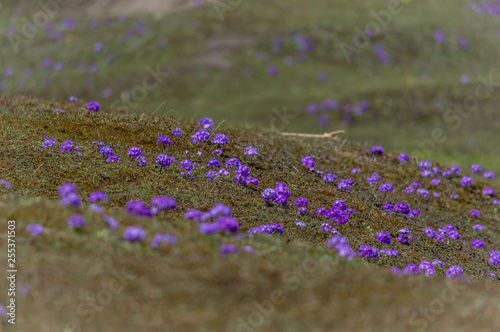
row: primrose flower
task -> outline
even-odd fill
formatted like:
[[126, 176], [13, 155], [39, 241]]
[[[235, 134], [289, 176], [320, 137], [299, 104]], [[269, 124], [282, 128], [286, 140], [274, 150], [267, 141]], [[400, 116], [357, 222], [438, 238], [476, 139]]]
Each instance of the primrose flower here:
[[52, 146], [56, 146], [56, 144], [54, 140], [54, 138], [49, 137], [45, 135], [43, 136], [44, 142], [42, 144], [42, 148], [50, 147]]
[[493, 197], [495, 196], [495, 192], [493, 188], [489, 187], [485, 188], [482, 192], [485, 196], [486, 195]]
[[361, 245], [358, 249], [358, 255], [362, 257], [365, 257], [379, 259], [380, 255], [377, 249], [376, 249], [365, 244], [363, 245]]
[[210, 130], [214, 129], [212, 127], [214, 123], [214, 121], [210, 118], [204, 117], [206, 118], [201, 118], [198, 120], [198, 124], [204, 129], [208, 129]]
[[415, 188], [412, 186], [408, 186], [408, 187], [404, 189], [404, 192], [408, 194], [411, 193], [415, 192]]
[[183, 137], [183, 134], [181, 129], [180, 128], [176, 128], [172, 131], [172, 135], [179, 137]]
[[334, 174], [330, 173], [325, 173], [323, 177], [323, 181], [330, 182], [336, 182], [336, 176]]
[[433, 177], [434, 175], [432, 171], [427, 170], [423, 170], [421, 174], [424, 177]]
[[9, 181], [4, 179], [0, 179], [0, 185], [6, 187], [8, 189], [12, 189], [12, 185]]
[[409, 244], [410, 241], [414, 241], [414, 240], [409, 229], [405, 228], [398, 230], [398, 241], [403, 244]]
[[199, 142], [204, 142], [210, 137], [210, 133], [204, 129], [201, 129], [191, 136], [192, 142], [194, 144], [198, 143]]
[[32, 236], [36, 236], [43, 233], [44, 231], [44, 227], [41, 225], [36, 223], [32, 223], [27, 226], [26, 229]]
[[392, 214], [393, 209], [394, 209], [393, 205], [389, 203], [384, 203], [386, 204], [383, 204], [381, 208], [382, 210], [387, 212], [388, 214]]
[[141, 156], [142, 157], [137, 158], [136, 162], [138, 166], [146, 166], [147, 164], [147, 159], [145, 157]]
[[141, 156], [142, 154], [142, 150], [140, 148], [136, 147], [131, 147], [128, 152], [128, 156], [135, 159]]
[[106, 224], [106, 226], [110, 229], [116, 229], [120, 226], [119, 225], [118, 221], [111, 217], [106, 215], [103, 215], [103, 219]]
[[223, 216], [216, 220], [215, 224], [216, 224], [219, 231], [225, 231], [233, 234], [237, 232], [239, 228], [239, 224], [237, 220], [235, 218], [228, 216]]
[[479, 218], [480, 216], [480, 212], [478, 210], [474, 209], [470, 210], [469, 212], [471, 215]]
[[262, 195], [261, 195], [263, 199], [267, 202], [268, 202], [277, 198], [277, 194], [275, 190], [272, 188], [267, 188], [263, 190]]
[[285, 183], [278, 182], [275, 186], [275, 189], [278, 196], [282, 196], [286, 198], [289, 198], [290, 196], [290, 192], [287, 187]]
[[344, 179], [340, 181], [337, 187], [338, 190], [341, 190], [350, 191], [351, 187], [350, 187], [353, 183], [354, 181], [350, 179]]
[[418, 274], [420, 273], [420, 269], [417, 265], [413, 264], [409, 264], [403, 269], [403, 273], [406, 274]]
[[151, 216], [151, 214], [146, 205], [143, 201], [135, 199], [126, 204], [126, 212], [137, 216]]
[[151, 245], [154, 249], [159, 248], [161, 244], [165, 243], [166, 244], [175, 244], [177, 243], [177, 239], [174, 235], [167, 233], [158, 233], [153, 236], [151, 243]]
[[273, 224], [265, 225], [261, 225], [258, 227], [252, 228], [248, 230], [248, 234], [256, 234], [260, 233], [265, 234], [277, 234], [282, 235], [283, 233], [283, 227], [281, 224], [275, 223], [271, 223]]
[[123, 236], [124, 239], [132, 243], [135, 242], [141, 242], [146, 236], [146, 232], [143, 228], [142, 226], [130, 226], [125, 229]]
[[490, 257], [488, 261], [489, 264], [497, 266], [500, 265], [500, 252], [493, 250], [489, 252]]
[[58, 191], [61, 198], [64, 198], [71, 194], [76, 194], [77, 192], [77, 188], [75, 184], [69, 182], [60, 185]]
[[373, 146], [370, 151], [370, 153], [371, 155], [382, 156], [384, 152], [384, 149], [380, 146]]
[[434, 179], [430, 181], [430, 184], [434, 186], [436, 186], [440, 184], [441, 180], [437, 179]]
[[61, 204], [64, 205], [70, 205], [74, 207], [78, 207], [81, 205], [81, 201], [79, 196], [75, 193], [70, 193], [61, 199]]
[[483, 174], [483, 178], [488, 179], [495, 179], [495, 174], [492, 172], [486, 172]]
[[389, 233], [385, 232], [380, 232], [377, 234], [376, 241], [386, 244], [390, 244], [391, 242], [391, 238]]
[[236, 158], [231, 158], [227, 160], [226, 159], [225, 166], [228, 168], [236, 168], [241, 165], [241, 162]]
[[184, 213], [183, 219], [190, 220], [197, 222], [199, 222], [203, 221], [203, 213], [200, 211], [195, 209], [191, 209]]
[[432, 239], [435, 239], [436, 237], [436, 231], [433, 229], [429, 227], [427, 227], [423, 229], [424, 233], [429, 237]]
[[157, 156], [155, 162], [159, 165], [163, 168], [163, 167], [170, 166], [172, 162], [172, 160], [168, 155], [164, 154], [161, 154]]
[[63, 152], [72, 152], [74, 148], [74, 142], [70, 140], [66, 140], [61, 144], [60, 151]]
[[100, 191], [96, 191], [96, 192], [91, 193], [88, 198], [89, 202], [96, 202], [100, 200], [105, 201], [109, 200], [108, 199], [108, 197], [104, 192]]
[[157, 140], [157, 143], [161, 145], [171, 146], [169, 145], [171, 145], [171, 141], [169, 137], [162, 135], [160, 135]]
[[216, 149], [210, 153], [210, 155], [214, 155], [215, 154], [217, 156], [221, 156], [222, 154], [222, 150], [220, 149]]
[[472, 165], [471, 168], [472, 172], [475, 173], [481, 173], [482, 171], [482, 169], [480, 165]]
[[427, 190], [422, 188], [420, 189], [419, 189], [415, 192], [418, 192], [416, 193], [421, 195], [425, 198], [431, 193]]
[[69, 228], [81, 228], [85, 226], [85, 222], [84, 217], [78, 214], [76, 214], [67, 219], [67, 224]]
[[406, 162], [410, 160], [409, 156], [408, 155], [404, 153], [400, 153], [398, 157], [398, 159], [402, 162]]
[[118, 162], [120, 161], [120, 157], [119, 157], [116, 155], [111, 155], [113, 156], [109, 156], [106, 160], [108, 162]]
[[430, 161], [426, 160], [419, 162], [419, 167], [423, 170], [425, 170], [431, 167], [431, 165]]
[[100, 153], [105, 157], [109, 157], [114, 155], [113, 149], [110, 147], [106, 146], [102, 146], [99, 150]]
[[314, 170], [315, 166], [315, 163], [312, 157], [307, 155], [303, 157], [301, 161], [302, 161], [302, 165], [308, 167], [310, 171]]
[[90, 101], [87, 105], [87, 109], [92, 112], [98, 112], [100, 110], [100, 106], [98, 102], [94, 101]]
[[395, 210], [400, 213], [405, 214], [409, 214], [410, 212], [410, 208], [408, 204], [402, 202], [395, 204]]
[[380, 194], [382, 192], [391, 191], [392, 193], [393, 189], [393, 186], [391, 184], [387, 183], [383, 184], [379, 186], [379, 190]]
[[212, 159], [208, 161], [207, 161], [206, 165], [209, 167], [219, 167], [221, 166], [220, 162], [216, 159]]
[[252, 146], [247, 146], [249, 147], [246, 147], [244, 151], [244, 155], [253, 155], [253, 154], [257, 155], [258, 153], [257, 149]]
[[355, 257], [356, 253], [350, 248], [348, 244], [348, 240], [344, 237], [338, 235], [331, 238], [326, 242], [326, 246], [330, 248], [335, 249], [338, 251], [338, 256], [340, 257], [344, 257], [349, 260], [350, 260]]
[[226, 135], [222, 134], [215, 134], [214, 138], [212, 139], [212, 143], [214, 144], [218, 144], [224, 146], [224, 145], [229, 143], [229, 140], [228, 140]]
[[304, 226], [305, 228], [306, 224], [305, 222], [302, 222], [297, 219], [296, 218], [295, 223], [296, 225], [303, 228]]
[[472, 248], [477, 249], [481, 249], [485, 247], [485, 243], [482, 241], [478, 239], [474, 239], [471, 243]]
[[151, 199], [150, 204], [152, 212], [155, 213], [160, 210], [171, 210], [176, 208], [176, 202], [174, 198], [170, 197], [155, 197]]
[[473, 179], [470, 177], [464, 176], [466, 177], [464, 177], [460, 180], [460, 184], [465, 187], [466, 186], [471, 186], [473, 183]]
[[480, 224], [477, 224], [473, 226], [472, 229], [477, 230], [483, 230], [484, 228], [484, 226]]
[[367, 182], [370, 184], [374, 184], [379, 182], [380, 180], [380, 175], [378, 173], [374, 172], [372, 175], [367, 178]]
[[463, 272], [463, 269], [459, 266], [452, 266], [446, 271], [445, 275], [447, 278], [456, 277], [458, 277], [457, 278], [461, 276]]
[[360, 173], [362, 171], [358, 168], [353, 168], [351, 171], [352, 174]]
[[229, 243], [225, 243], [221, 245], [219, 251], [220, 255], [223, 256], [235, 253], [238, 249], [236, 245]]

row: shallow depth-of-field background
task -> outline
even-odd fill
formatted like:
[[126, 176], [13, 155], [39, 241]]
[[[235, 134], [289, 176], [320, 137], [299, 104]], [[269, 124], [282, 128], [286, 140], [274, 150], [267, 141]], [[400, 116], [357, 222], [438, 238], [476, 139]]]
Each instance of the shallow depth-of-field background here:
[[[500, 267], [488, 264], [489, 250], [500, 250], [500, 205], [491, 204], [500, 191], [499, 182], [471, 173], [471, 164], [500, 175], [499, 90], [500, 17], [476, 12], [467, 1], [401, 1], [399, 14], [385, 16], [384, 27], [359, 41], [363, 45], [348, 57], [344, 52], [367, 26], [381, 26], [375, 17], [388, 10], [388, 2], [376, 0], [344, 1], [147, 1], [71, 1], [66, 4], [6, 0], [0, 4], [0, 176], [12, 183], [12, 189], [0, 187], [1, 251], [6, 252], [6, 220], [17, 220], [18, 305], [16, 326], [0, 321], [0, 331], [379, 331], [498, 331]], [[333, 234], [319, 230], [324, 218], [312, 212], [340, 199], [357, 212], [345, 225], [333, 224], [355, 251], [362, 245], [398, 250], [398, 257], [343, 259], [324, 244]], [[230, 207], [240, 226], [240, 237], [226, 234], [200, 234], [197, 222], [183, 220], [188, 209], [208, 210], [218, 201]], [[205, 177], [207, 159], [225, 160], [238, 157], [259, 181], [259, 186], [233, 184], [228, 177], [213, 182]], [[133, 199], [148, 201], [155, 196], [174, 196], [178, 208], [149, 218], [126, 214], [125, 205]], [[214, 132], [226, 134], [230, 142], [219, 157], [209, 155], [217, 147], [210, 143], [192, 144], [190, 136], [201, 127], [195, 122], [203, 116], [215, 119]], [[436, 269], [436, 277], [400, 275], [388, 270], [435, 259], [444, 261], [444, 269]], [[88, 194], [98, 190], [106, 191], [110, 200], [100, 205], [121, 224], [117, 230], [107, 230], [100, 214], [89, 209]], [[192, 179], [181, 177], [178, 164], [160, 170], [154, 158], [162, 153], [200, 163]], [[317, 169], [356, 181], [348, 193], [301, 165], [305, 154], [314, 157]], [[433, 186], [417, 166], [422, 159], [443, 170], [457, 164], [463, 170]], [[278, 182], [285, 182], [292, 193], [287, 207], [266, 203], [261, 197], [262, 190]], [[76, 209], [60, 205], [57, 189], [64, 182], [75, 182], [84, 205]], [[433, 241], [422, 232], [424, 227], [441, 228], [450, 223], [457, 228], [461, 240]], [[381, 210], [382, 204], [404, 202], [423, 213], [413, 219], [397, 213], [387, 214]], [[143, 243], [130, 244], [122, 239], [125, 227], [141, 224], [148, 233]], [[321, 133], [344, 129], [338, 140], [282, 136], [281, 132]], [[273, 223], [283, 224], [284, 235], [246, 235], [250, 228]], [[154, 233], [167, 232], [177, 236], [177, 243], [155, 250], [149, 245]], [[365, 179], [376, 171], [395, 190], [386, 196]], [[103, 141], [121, 158], [119, 163], [106, 162], [92, 142]], [[253, 246], [254, 251], [221, 256], [218, 250], [222, 243]], [[68, 229], [65, 222], [74, 212], [84, 215], [87, 227], [79, 231]], [[139, 146], [149, 163], [142, 167], [126, 155], [130, 147]], [[461, 266], [470, 282], [444, 278], [449, 266]], [[427, 197], [402, 191], [416, 180], [432, 193]], [[406, 246], [395, 239], [400, 228], [410, 228], [415, 241]], [[301, 196], [309, 200], [308, 214], [298, 216], [292, 201]], [[81, 157], [58, 150], [66, 139], [80, 146]], [[45, 233], [33, 238], [24, 228], [33, 222], [44, 225]], [[388, 247], [375, 240], [378, 232], [388, 231], [394, 240]], [[159, 135], [169, 135], [173, 145], [164, 148], [155, 143]], [[53, 137], [58, 146], [40, 149], [44, 135]], [[96, 114], [85, 109], [91, 99], [99, 102], [102, 110]], [[6, 279], [1, 277], [0, 304], [6, 304]], [[382, 157], [370, 155], [370, 148], [378, 144], [386, 150]], [[472, 176], [474, 186], [461, 187], [461, 176]], [[472, 249], [471, 240], [482, 239], [486, 249]], [[258, 156], [242, 154], [249, 144], [259, 151]], [[397, 159], [401, 151], [412, 156], [406, 164]], [[489, 186], [497, 192], [494, 199], [481, 192]], [[170, 135], [177, 126], [185, 133], [183, 138]], [[473, 208], [481, 212], [479, 219], [468, 212]], [[486, 226], [482, 231], [471, 229], [477, 223]], [[306, 223], [304, 228], [295, 225], [296, 218]]]

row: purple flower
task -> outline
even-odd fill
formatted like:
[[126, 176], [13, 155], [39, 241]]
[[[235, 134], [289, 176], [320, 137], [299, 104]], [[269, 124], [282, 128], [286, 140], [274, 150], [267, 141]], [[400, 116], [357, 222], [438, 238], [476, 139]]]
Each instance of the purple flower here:
[[461, 276], [463, 272], [463, 269], [459, 266], [452, 266], [446, 271], [445, 275], [447, 278], [456, 277], [458, 277], [457, 278]]
[[404, 153], [400, 153], [398, 157], [398, 159], [402, 162], [406, 162], [410, 160], [408, 159], [410, 159], [408, 155]]
[[152, 210], [156, 211], [161, 210], [171, 210], [176, 208], [176, 202], [174, 198], [170, 197], [156, 197], [152, 198], [150, 203], [151, 209]]
[[151, 214], [146, 205], [143, 201], [134, 199], [134, 200], [130, 201], [126, 206], [126, 212], [137, 216], [151, 216]]
[[99, 150], [100, 153], [105, 157], [109, 157], [114, 155], [113, 149], [110, 147], [106, 146], [102, 146]]
[[278, 72], [277, 66], [273, 65], [269, 65], [266, 70], [269, 75], [276, 75]]
[[61, 204], [64, 205], [69, 205], [75, 207], [75, 208], [80, 206], [81, 205], [81, 201], [79, 196], [75, 193], [70, 193], [61, 199]]
[[443, 262], [440, 260], [435, 259], [435, 260], [432, 261], [433, 266], [437, 266], [436, 265], [440, 267], [441, 268], [445, 267], [444, 266]]
[[382, 156], [384, 152], [384, 149], [380, 146], [373, 146], [370, 151], [370, 153], [371, 155]]
[[471, 215], [479, 218], [480, 217], [480, 213], [479, 211], [475, 209], [471, 209], [469, 212]]
[[471, 186], [473, 183], [473, 179], [470, 177], [465, 176], [460, 180], [460, 184], [465, 187], [466, 186]]
[[67, 219], [67, 224], [69, 228], [81, 228], [85, 226], [85, 222], [84, 217], [78, 214], [76, 214]]
[[481, 249], [485, 247], [485, 243], [482, 241], [478, 239], [474, 239], [471, 243], [472, 248], [477, 249]]
[[204, 129], [208, 129], [212, 130], [213, 129], [212, 127], [214, 124], [214, 120], [213, 120], [209, 118], [201, 118], [198, 120], [198, 124]]
[[169, 244], [175, 244], [177, 243], [177, 239], [174, 235], [167, 233], [158, 233], [153, 236], [151, 243], [152, 248], [159, 248], [162, 243]]
[[60, 151], [63, 152], [72, 152], [74, 148], [74, 142], [70, 140], [66, 140], [61, 144]]
[[488, 261], [489, 264], [497, 266], [498, 265], [500, 265], [500, 252], [493, 250], [489, 252], [490, 257]]
[[219, 133], [217, 134], [216, 134], [212, 140], [213, 145], [214, 144], [218, 144], [224, 146], [224, 145], [229, 143], [227, 136], [223, 134]]
[[237, 232], [239, 228], [239, 224], [237, 220], [235, 218], [228, 216], [221, 216], [220, 218], [216, 220], [215, 224], [216, 224], [219, 231], [225, 231], [233, 234]]
[[296, 218], [295, 223], [296, 225], [303, 228], [304, 226], [305, 228], [306, 224], [305, 222], [302, 222], [297, 219]]
[[301, 161], [302, 161], [302, 165], [309, 168], [310, 171], [314, 170], [315, 166], [315, 163], [312, 157], [307, 155], [303, 157]]
[[423, 170], [425, 170], [431, 167], [431, 163], [429, 161], [425, 160], [419, 163], [419, 167]]
[[294, 203], [295, 207], [304, 207], [308, 206], [308, 202], [305, 198], [301, 197], [298, 197], [295, 201]]
[[125, 229], [123, 236], [124, 239], [132, 243], [135, 242], [140, 242], [145, 239], [146, 235], [146, 231], [144, 230], [142, 226], [130, 226]]
[[92, 112], [98, 112], [100, 110], [100, 106], [98, 102], [94, 101], [90, 101], [87, 105], [87, 109]]
[[436, 237], [436, 231], [433, 229], [429, 227], [427, 227], [423, 229], [424, 233], [429, 237], [432, 239], [435, 239]]
[[495, 179], [495, 174], [492, 172], [486, 172], [483, 174], [483, 178], [487, 179], [487, 178], [491, 179]]
[[362, 257], [365, 257], [379, 259], [380, 255], [377, 249], [376, 249], [365, 244], [364, 244], [360, 246], [358, 250], [358, 255]]
[[8, 181], [4, 179], [0, 179], [0, 185], [5, 187], [9, 189], [12, 189], [12, 184]]
[[256, 154], [257, 156], [258, 152], [257, 149], [252, 146], [247, 146], [249, 147], [246, 147], [244, 151], [244, 155], [251, 155]]
[[77, 188], [75, 184], [69, 182], [61, 185], [59, 187], [58, 191], [61, 198], [64, 198], [71, 194], [76, 194], [77, 192]]
[[435, 33], [435, 39], [437, 43], [441, 44], [443, 43], [445, 38], [444, 33], [442, 30], [436, 30]]
[[475, 173], [481, 173], [482, 171], [482, 169], [480, 165], [472, 165], [471, 168], [472, 172]]
[[234, 253], [238, 250], [237, 246], [233, 244], [229, 243], [225, 243], [221, 245], [219, 251], [220, 255], [224, 256], [227, 255]]
[[425, 198], [431, 193], [428, 190], [424, 189], [418, 189], [416, 192], [421, 195]]
[[477, 224], [473, 226], [472, 229], [477, 230], [483, 230], [484, 228], [484, 226], [480, 224]]
[[195, 144], [199, 142], [204, 142], [210, 137], [210, 133], [206, 130], [205, 129], [201, 129], [191, 136], [192, 140], [192, 143]]
[[263, 190], [262, 195], [261, 195], [263, 199], [267, 202], [271, 201], [272, 200], [276, 199], [277, 195], [276, 191], [272, 188], [267, 188]]
[[193, 168], [194, 167], [192, 162], [190, 160], [186, 159], [179, 163], [179, 167], [187, 171], [191, 171]]
[[390, 64], [389, 58], [386, 52], [380, 44], [375, 44], [373, 47], [374, 52], [375, 52], [379, 59], [382, 65], [387, 66]]
[[408, 204], [402, 202], [395, 204], [395, 210], [400, 213], [405, 214], [409, 214], [410, 212], [410, 208]]
[[106, 215], [103, 215], [103, 219], [106, 224], [106, 226], [110, 229], [116, 229], [120, 226], [119, 225], [118, 221], [111, 217]]
[[278, 196], [282, 196], [286, 198], [290, 197], [290, 193], [285, 183], [278, 182], [277, 184], [276, 182], [275, 189]]
[[398, 253], [397, 250], [393, 250], [385, 248], [385, 249], [380, 250], [380, 253], [384, 253], [387, 254], [385, 255], [389, 257], [391, 256], [398, 257]]
[[374, 184], [379, 182], [380, 180], [380, 175], [378, 173], [374, 172], [372, 175], [367, 178], [367, 182], [370, 184]]
[[360, 173], [362, 171], [358, 168], [353, 168], [351, 171], [352, 174]]
[[161, 145], [171, 146], [169, 145], [171, 145], [171, 141], [169, 137], [162, 135], [160, 135], [157, 140], [157, 143]]
[[350, 179], [344, 179], [340, 181], [337, 187], [338, 190], [341, 190], [350, 191], [351, 187], [350, 187], [353, 183], [354, 182]]
[[193, 220], [191, 221], [201, 222], [203, 219], [203, 213], [200, 211], [194, 209], [190, 209], [184, 214], [183, 218], [187, 220]]
[[410, 186], [404, 189], [405, 193], [407, 193], [407, 194], [415, 192], [415, 188], [412, 186]]
[[391, 184], [387, 183], [380, 185], [379, 190], [380, 194], [382, 192], [391, 191], [392, 193], [393, 189], [393, 186]]
[[389, 233], [382, 231], [384, 232], [380, 232], [377, 234], [376, 241], [386, 244], [390, 244], [391, 242], [391, 238]]
[[405, 228], [398, 230], [398, 241], [403, 244], [409, 244], [410, 241], [413, 241], [413, 238], [409, 229]]
[[172, 160], [168, 155], [164, 154], [161, 154], [157, 156], [155, 162], [162, 167], [170, 166], [172, 162]]
[[482, 194], [488, 195], [492, 197], [496, 196], [495, 195], [495, 192], [493, 188], [489, 187], [485, 188], [482, 192], [484, 193]]
[[32, 223], [27, 226], [26, 229], [32, 236], [36, 236], [43, 233], [44, 231], [44, 227], [41, 225], [36, 223]]
[[427, 170], [423, 170], [421, 174], [424, 177], [433, 177], [434, 175], [432, 171]]
[[108, 197], [104, 192], [100, 191], [96, 191], [96, 192], [91, 193], [88, 198], [89, 202], [96, 202], [100, 200], [105, 201], [109, 200], [108, 199]]
[[147, 159], [145, 157], [141, 156], [142, 157], [137, 158], [136, 162], [138, 166], [146, 166], [147, 164]]
[[236, 168], [241, 165], [241, 162], [236, 158], [231, 158], [227, 160], [226, 159], [225, 166], [228, 168]]
[[207, 161], [206, 165], [209, 167], [219, 167], [221, 166], [220, 162], [216, 159], [212, 159], [208, 161]]
[[449, 169], [454, 173], [459, 174], [461, 171], [461, 169], [457, 166], [453, 166]]
[[449, 197], [452, 199], [457, 199], [458, 197], [458, 196], [454, 191]]
[[215, 150], [211, 152], [211, 155], [221, 156], [222, 154], [222, 150], [220, 149], [215, 149]]
[[384, 211], [385, 211], [389, 214], [391, 214], [393, 209], [394, 209], [393, 205], [389, 203], [384, 203], [386, 204], [383, 204], [381, 209]]
[[432, 179], [430, 182], [430, 184], [436, 186], [440, 184], [441, 180], [437, 179]]
[[403, 273], [406, 274], [418, 274], [420, 273], [420, 269], [417, 265], [413, 264], [409, 264], [403, 269]]
[[330, 173], [326, 173], [323, 177], [323, 181], [330, 182], [336, 182], [336, 176], [334, 174]]
[[180, 128], [176, 128], [172, 131], [172, 135], [179, 137], [183, 137], [183, 134], [181, 129]]
[[258, 227], [252, 228], [247, 232], [250, 234], [256, 234], [260, 233], [265, 234], [277, 234], [282, 235], [283, 233], [283, 227], [281, 224], [275, 223], [271, 223], [273, 224], [265, 225], [261, 225]]
[[120, 158], [116, 155], [111, 155], [113, 156], [109, 156], [106, 160], [108, 162], [119, 162], [120, 160]]
[[350, 260], [355, 257], [356, 253], [350, 248], [348, 244], [348, 240], [344, 237], [340, 236], [335, 236], [327, 240], [326, 246], [330, 248], [335, 249], [338, 251], [338, 256], [340, 257], [344, 257], [349, 260]]
[[51, 138], [45, 135], [43, 136], [44, 142], [42, 144], [42, 148], [50, 147], [52, 146], [56, 146], [56, 144], [54, 140], [54, 138]]

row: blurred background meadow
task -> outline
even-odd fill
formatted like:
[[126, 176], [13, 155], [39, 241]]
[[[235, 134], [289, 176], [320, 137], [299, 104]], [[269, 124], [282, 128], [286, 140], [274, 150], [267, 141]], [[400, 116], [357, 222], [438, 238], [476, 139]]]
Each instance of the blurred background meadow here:
[[104, 108], [150, 115], [168, 115], [176, 118], [191, 119], [208, 116], [231, 125], [248, 127], [259, 126], [286, 132], [321, 133], [343, 129], [348, 140], [382, 145], [388, 149], [469, 168], [473, 161], [494, 172], [500, 172], [499, 113], [500, 68], [497, 61], [500, 49], [500, 18], [494, 1], [487, 5], [472, 1], [432, 0], [410, 1], [361, 0], [267, 1], [202, 1], [116, 1], [35, 1], [3, 0], [0, 6], [0, 83], [0, 93], [6, 95], [22, 94], [69, 101], [72, 96], [81, 101], [98, 100]]

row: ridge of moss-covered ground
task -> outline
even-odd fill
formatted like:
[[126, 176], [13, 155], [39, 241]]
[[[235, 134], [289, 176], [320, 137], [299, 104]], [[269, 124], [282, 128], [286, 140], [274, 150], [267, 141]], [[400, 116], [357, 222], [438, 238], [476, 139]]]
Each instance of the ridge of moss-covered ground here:
[[[96, 114], [88, 112], [84, 104], [55, 102], [29, 97], [0, 97], [0, 176], [13, 184], [12, 190], [2, 189], [0, 217], [4, 220], [17, 220], [19, 283], [29, 284], [30, 291], [19, 303], [19, 327], [25, 330], [60, 330], [73, 324], [83, 331], [116, 330], [237, 330], [241, 320], [248, 322], [258, 309], [255, 303], [268, 303], [273, 290], [282, 291], [283, 296], [274, 303], [272, 312], [251, 329], [298, 331], [314, 324], [318, 330], [371, 330], [375, 331], [455, 329], [488, 331], [500, 325], [497, 315], [498, 280], [488, 274], [500, 274], [499, 268], [487, 263], [489, 250], [499, 250], [500, 226], [498, 207], [481, 191], [488, 186], [500, 190], [466, 169], [434, 188], [421, 176], [416, 157], [403, 164], [397, 159], [398, 152], [387, 151], [380, 158], [370, 155], [371, 146], [324, 139], [283, 137], [281, 133], [259, 128], [237, 128], [215, 123], [216, 132], [226, 134], [230, 141], [219, 157], [209, 155], [217, 147], [210, 143], [191, 144], [190, 136], [201, 127], [193, 122], [165, 117], [126, 114], [106, 109]], [[361, 244], [398, 250], [398, 258], [381, 256], [379, 260], [356, 257], [351, 261], [336, 257], [336, 251], [324, 245], [332, 233], [318, 231], [321, 223], [330, 221], [312, 213], [318, 207], [329, 208], [336, 199], [342, 199], [356, 212], [345, 225], [333, 224], [355, 251]], [[223, 234], [199, 234], [198, 223], [182, 219], [188, 209], [207, 210], [218, 202], [229, 206], [240, 225], [241, 238]], [[213, 156], [222, 162], [232, 157], [239, 158], [260, 182], [258, 187], [235, 185], [227, 177], [213, 182], [205, 178], [205, 162]], [[156, 196], [174, 196], [178, 206], [175, 210], [161, 213], [152, 218], [136, 217], [124, 212], [125, 205], [134, 198], [147, 201]], [[79, 232], [67, 228], [66, 221], [76, 210], [59, 204], [57, 189], [64, 182], [74, 182], [84, 203], [77, 211], [85, 217], [88, 226]], [[437, 278], [393, 275], [388, 269], [435, 259], [444, 261], [444, 269], [436, 269]], [[109, 194], [109, 201], [101, 204], [106, 213], [119, 221], [119, 230], [106, 230], [100, 214], [89, 210], [86, 197], [97, 189]], [[153, 161], [159, 153], [199, 162], [202, 167], [193, 171], [194, 179], [182, 178], [177, 164], [160, 169]], [[322, 181], [322, 176], [302, 166], [301, 157], [312, 155], [318, 169], [336, 174], [338, 179], [352, 178], [356, 183], [349, 192], [340, 192], [334, 184]], [[292, 194], [287, 207], [266, 204], [261, 197], [262, 189], [274, 186], [276, 182], [285, 182]], [[124, 274], [123, 289], [113, 294], [110, 303], [94, 308], [87, 301], [107, 288], [117, 272]], [[442, 228], [447, 224], [454, 225], [462, 237], [458, 241], [447, 239], [442, 243], [425, 236], [423, 227]], [[385, 203], [405, 202], [422, 213], [413, 220], [401, 214], [387, 214], [379, 208]], [[124, 227], [141, 224], [148, 232], [143, 244], [130, 245], [122, 239]], [[178, 237], [178, 244], [153, 250], [150, 245], [151, 237], [158, 232], [170, 232]], [[248, 228], [279, 222], [284, 228], [283, 235], [245, 235]], [[255, 253], [240, 252], [229, 256], [219, 256], [219, 245], [227, 242], [254, 247]], [[402, 190], [414, 181], [420, 181], [424, 188], [441, 193], [439, 198], [406, 194]], [[93, 141], [103, 141], [122, 159], [117, 163], [106, 162], [94, 146]], [[395, 192], [386, 195], [378, 193], [378, 185], [369, 185], [365, 179], [374, 172], [380, 173], [382, 183], [392, 183]], [[461, 266], [472, 284], [444, 279], [444, 270], [455, 265]], [[126, 154], [131, 146], [139, 146], [148, 162], [147, 166], [137, 166]], [[402, 245], [394, 238], [401, 227], [410, 229], [414, 238], [410, 245]], [[58, 150], [64, 140], [71, 140], [80, 146], [81, 157]], [[308, 213], [298, 217], [292, 201], [299, 196], [309, 200]], [[33, 222], [42, 224], [47, 231], [34, 238], [24, 228]], [[388, 231], [394, 240], [390, 246], [374, 241], [379, 231]], [[155, 142], [161, 134], [171, 137], [173, 144], [165, 148]], [[58, 146], [40, 149], [44, 135], [54, 138]], [[463, 175], [473, 176], [475, 185], [463, 188], [459, 182]], [[470, 243], [475, 237], [485, 241], [486, 249], [472, 249]], [[249, 144], [258, 149], [259, 155], [245, 156], [243, 151]], [[442, 291], [454, 289], [453, 301], [442, 300]], [[425, 311], [436, 301], [444, 302], [444, 309]], [[170, 134], [176, 126], [182, 129], [184, 138], [175, 137]], [[480, 210], [481, 218], [468, 214], [471, 209]], [[484, 224], [485, 230], [471, 230], [474, 224]], [[295, 224], [296, 218], [307, 223], [303, 229]], [[455, 201], [448, 197], [453, 191], [459, 196]], [[360, 168], [362, 173], [350, 174], [353, 168]], [[53, 114], [55, 109], [64, 109], [65, 113]]]

